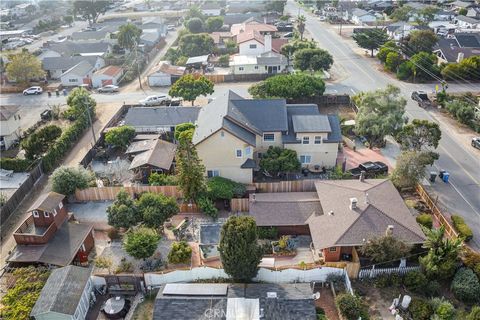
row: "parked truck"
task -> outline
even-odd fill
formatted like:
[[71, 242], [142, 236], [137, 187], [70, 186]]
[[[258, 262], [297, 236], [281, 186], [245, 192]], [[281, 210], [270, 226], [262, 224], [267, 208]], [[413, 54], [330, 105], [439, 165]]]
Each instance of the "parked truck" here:
[[361, 164], [357, 167], [349, 170], [348, 172], [354, 177], [360, 177], [362, 171], [366, 172], [365, 173], [365, 177], [370, 178], [377, 177], [375, 176], [388, 174], [388, 166], [384, 163], [379, 161], [373, 162], [369, 161]]
[[418, 103], [419, 107], [425, 108], [431, 106], [432, 104], [431, 100], [429, 99], [428, 94], [424, 91], [413, 91], [411, 97], [414, 100]]

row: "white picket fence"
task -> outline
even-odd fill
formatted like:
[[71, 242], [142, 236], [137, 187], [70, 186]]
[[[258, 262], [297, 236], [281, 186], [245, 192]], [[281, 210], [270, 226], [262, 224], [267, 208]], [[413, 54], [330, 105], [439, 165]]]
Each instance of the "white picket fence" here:
[[348, 291], [351, 295], [354, 295], [352, 286], [347, 272], [344, 272], [344, 277], [345, 285]]
[[[260, 268], [256, 278], [252, 279], [255, 281], [262, 281], [272, 283], [310, 282], [324, 282], [329, 274], [343, 275], [346, 273], [343, 269], [327, 267], [322, 267], [308, 270], [288, 269], [277, 271], [264, 268]], [[199, 267], [188, 270], [178, 270], [162, 274], [163, 273], [144, 273], [145, 283], [146, 287], [156, 287], [162, 284], [180, 282], [191, 282], [197, 280], [206, 280], [216, 278], [228, 278], [228, 276], [223, 269], [218, 269], [207, 267]]]
[[359, 279], [370, 278], [374, 278], [380, 275], [386, 274], [390, 274], [394, 273], [400, 275], [404, 275], [412, 271], [415, 271], [420, 270], [420, 266], [401, 267], [393, 268], [375, 268], [375, 266], [371, 267], [373, 268], [365, 269], [360, 269], [360, 271], [358, 277]]

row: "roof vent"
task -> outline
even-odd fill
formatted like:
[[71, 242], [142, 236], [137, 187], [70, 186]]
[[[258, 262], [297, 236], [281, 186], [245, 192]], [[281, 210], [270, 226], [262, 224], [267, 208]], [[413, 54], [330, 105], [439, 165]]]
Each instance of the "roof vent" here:
[[369, 196], [367, 192], [365, 195], [365, 204], [369, 204], [370, 203], [369, 200]]
[[357, 207], [358, 199], [356, 198], [350, 198], [350, 210], [354, 210], [358, 208]]
[[330, 216], [334, 216], [334, 211], [329, 211], [328, 214]]
[[393, 225], [388, 225], [386, 231], [386, 236], [388, 236], [392, 235], [394, 227]]
[[277, 293], [275, 292], [267, 292], [267, 298], [272, 298], [276, 299], [277, 297]]

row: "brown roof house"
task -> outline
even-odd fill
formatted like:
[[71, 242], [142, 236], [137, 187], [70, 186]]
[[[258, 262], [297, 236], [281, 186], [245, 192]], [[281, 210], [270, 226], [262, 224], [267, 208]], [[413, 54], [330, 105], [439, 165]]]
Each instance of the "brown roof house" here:
[[168, 61], [161, 61], [152, 71], [148, 76], [148, 82], [149, 86], [169, 86], [176, 82], [180, 77], [184, 75], [186, 68], [184, 67], [171, 65]]
[[249, 209], [250, 213], [255, 219], [258, 226], [276, 226], [281, 234], [306, 234], [311, 236], [314, 249], [318, 258], [328, 262], [334, 262], [344, 260], [350, 261], [354, 247], [361, 246], [373, 237], [383, 236], [388, 233], [410, 244], [422, 244], [425, 238], [423, 232], [391, 181], [384, 179], [330, 180], [315, 182], [316, 192], [268, 193], [250, 194]]
[[27, 212], [32, 213], [15, 232], [14, 238], [17, 244], [15, 251], [7, 258], [7, 262], [18, 265], [33, 264], [40, 264], [60, 266], [67, 266], [73, 262], [82, 263], [87, 261], [88, 254], [94, 246], [93, 229], [91, 225], [70, 222], [64, 202], [65, 196], [55, 192], [51, 192], [41, 196], [32, 206]]

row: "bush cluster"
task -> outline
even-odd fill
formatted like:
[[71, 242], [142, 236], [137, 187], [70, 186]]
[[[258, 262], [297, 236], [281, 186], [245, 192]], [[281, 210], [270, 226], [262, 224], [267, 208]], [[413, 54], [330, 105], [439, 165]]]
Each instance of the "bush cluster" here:
[[257, 227], [258, 238], [261, 239], [271, 239], [271, 240], [279, 238], [278, 237], [278, 229], [275, 227]]
[[368, 310], [366, 305], [360, 297], [352, 295], [348, 293], [339, 294], [336, 298], [336, 303], [343, 317], [348, 320], [356, 320], [360, 317], [365, 320], [369, 319]]
[[192, 253], [192, 249], [188, 244], [188, 243], [184, 241], [179, 241], [181, 242], [176, 242], [172, 243], [171, 249], [168, 255], [168, 262], [174, 264], [184, 263], [188, 263], [191, 258]]
[[420, 271], [414, 271], [410, 272], [405, 276], [404, 283], [407, 288], [415, 292], [423, 292], [424, 289], [428, 282], [428, 280], [424, 273]]
[[215, 219], [217, 218], [218, 214], [218, 210], [215, 206], [214, 202], [208, 197], [203, 196], [203, 197], [198, 198], [196, 202], [202, 212], [211, 217]]
[[466, 303], [475, 303], [480, 301], [480, 282], [478, 278], [472, 270], [468, 268], [460, 268], [455, 275], [451, 285], [451, 289], [454, 294], [456, 298]]
[[413, 298], [411, 303], [409, 307], [409, 309], [413, 319], [418, 320], [429, 320], [432, 315], [433, 315], [434, 311], [432, 307], [429, 302], [423, 299], [415, 298]]
[[155, 172], [151, 173], [148, 179], [149, 185], [156, 186], [176, 186], [178, 183], [176, 176], [168, 175], [161, 173], [160, 173]]
[[32, 160], [41, 157], [42, 154], [46, 152], [52, 143], [60, 136], [62, 132], [61, 128], [55, 125], [48, 125], [43, 127], [37, 131], [32, 133], [25, 139], [21, 142], [21, 146], [25, 151], [25, 158]]
[[246, 191], [245, 185], [236, 182], [229, 179], [218, 176], [209, 179], [207, 183], [208, 195], [211, 199], [215, 200], [219, 199], [224, 200], [229, 200], [233, 198], [238, 198], [243, 197]]
[[458, 215], [452, 215], [451, 218], [454, 227], [460, 235], [462, 237], [468, 242], [469, 241], [473, 238], [473, 233], [471, 228], [467, 225], [462, 217]]
[[26, 159], [12, 158], [0, 158], [0, 168], [6, 170], [12, 170], [15, 172], [23, 172], [27, 171], [32, 163], [31, 161]]
[[431, 229], [433, 226], [433, 219], [431, 215], [426, 213], [425, 213], [418, 215], [416, 218], [417, 223], [423, 226], [428, 229]]

